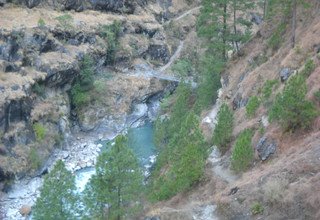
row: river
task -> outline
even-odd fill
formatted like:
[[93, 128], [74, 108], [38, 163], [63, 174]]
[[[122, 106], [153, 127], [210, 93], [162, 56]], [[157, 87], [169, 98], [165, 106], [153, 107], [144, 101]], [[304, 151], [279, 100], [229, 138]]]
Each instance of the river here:
[[[127, 133], [129, 146], [133, 151], [137, 157], [143, 170], [145, 178], [150, 175], [150, 170], [156, 159], [156, 149], [153, 140], [153, 124], [149, 121], [140, 127], [130, 128]], [[81, 169], [76, 172], [76, 186], [80, 192], [84, 190], [86, 184], [90, 179], [90, 178], [95, 172], [94, 167], [86, 167], [88, 168]], [[97, 141], [97, 144], [101, 144], [103, 149], [108, 141]]]

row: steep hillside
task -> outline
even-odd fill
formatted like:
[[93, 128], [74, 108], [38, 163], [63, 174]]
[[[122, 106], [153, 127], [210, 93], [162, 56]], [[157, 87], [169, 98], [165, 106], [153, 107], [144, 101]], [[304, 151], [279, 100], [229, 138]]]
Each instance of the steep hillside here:
[[[314, 63], [306, 80], [307, 86], [307, 98], [314, 103], [319, 111], [319, 101], [315, 94], [320, 88], [319, 76], [320, 72], [319, 47], [320, 41], [319, 1], [308, 1], [311, 7], [298, 7], [297, 14], [296, 44], [294, 48], [291, 47], [291, 35], [292, 31], [289, 20], [287, 27], [283, 31], [281, 46], [275, 50], [271, 48], [269, 39], [275, 31], [280, 18], [274, 17], [272, 21], [262, 23], [252, 39], [242, 46], [242, 56], [233, 55], [222, 75], [223, 87], [218, 101], [211, 111], [203, 114], [202, 127], [207, 139], [211, 139], [217, 112], [222, 102], [227, 103], [234, 112], [234, 123], [232, 147], [223, 155], [214, 150], [208, 159], [205, 177], [189, 191], [178, 195], [167, 201], [152, 206], [148, 212], [149, 216], [159, 216], [163, 219], [319, 219], [320, 195], [319, 188], [320, 168], [319, 134], [320, 136], [319, 116], [312, 121], [312, 125], [307, 130], [300, 127], [293, 131], [286, 131], [275, 121], [271, 123], [268, 119], [268, 115], [277, 94], [281, 92], [292, 76], [303, 73], [309, 64]], [[231, 169], [231, 162], [236, 138], [247, 128], [254, 130], [251, 147], [255, 149], [254, 161], [248, 170], [240, 174], [234, 173]], [[270, 99], [266, 102], [262, 100], [253, 116], [249, 116], [246, 112], [248, 102], [253, 96], [263, 100], [267, 82], [274, 82], [270, 89]]]
[[[0, 0], [0, 219], [23, 219], [31, 213], [43, 181], [43, 176], [51, 170], [55, 161], [62, 160], [75, 177], [77, 171], [94, 167], [104, 142], [110, 140], [130, 127], [137, 127], [148, 121], [154, 121], [158, 152], [149, 168], [151, 173], [144, 181], [145, 195], [142, 199], [143, 210], [136, 219], [156, 220], [273, 219], [320, 219], [320, 7], [319, 0], [309, 0], [297, 6], [297, 19], [292, 21], [292, 16], [279, 1], [267, 1], [277, 6], [262, 19], [264, 1], [257, 0], [255, 8], [248, 8], [238, 14], [239, 18], [227, 16], [224, 25], [232, 26], [232, 19], [249, 23], [252, 33], [251, 38], [245, 39], [247, 31], [242, 27], [227, 36], [223, 26], [213, 28], [211, 16], [216, 6], [222, 8], [223, 4], [215, 5], [210, 1], [171, 0], [71, 1], [41, 0], [13, 1]], [[232, 123], [219, 133], [227, 138], [222, 148], [213, 137], [221, 109], [225, 109]], [[208, 2], [208, 21], [201, 35], [199, 18], [206, 10], [203, 5]], [[292, 47], [292, 24], [296, 22], [294, 47]], [[103, 214], [107, 214], [107, 204], [103, 203]], [[230, 14], [232, 5], [223, 9]]]

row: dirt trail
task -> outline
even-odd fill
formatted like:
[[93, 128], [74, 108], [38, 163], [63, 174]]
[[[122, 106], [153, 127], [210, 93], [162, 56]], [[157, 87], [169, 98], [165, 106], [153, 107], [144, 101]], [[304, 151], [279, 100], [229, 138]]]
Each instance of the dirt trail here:
[[179, 16], [175, 18], [174, 17], [174, 21], [177, 21], [194, 12], [200, 9], [202, 6], [198, 6], [198, 7], [193, 8], [185, 12]]
[[179, 45], [177, 49], [173, 55], [171, 57], [168, 63], [160, 68], [158, 69], [160, 70], [158, 70], [160, 74], [164, 73], [180, 56], [182, 50], [184, 46], [184, 41], [180, 41]]

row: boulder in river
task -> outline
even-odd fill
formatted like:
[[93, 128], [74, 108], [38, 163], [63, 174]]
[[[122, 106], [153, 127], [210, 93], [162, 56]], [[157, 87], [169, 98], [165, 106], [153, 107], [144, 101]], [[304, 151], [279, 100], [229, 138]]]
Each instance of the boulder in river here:
[[19, 212], [23, 217], [24, 215], [24, 217], [29, 215], [31, 212], [31, 206], [27, 205], [23, 205], [19, 210]]

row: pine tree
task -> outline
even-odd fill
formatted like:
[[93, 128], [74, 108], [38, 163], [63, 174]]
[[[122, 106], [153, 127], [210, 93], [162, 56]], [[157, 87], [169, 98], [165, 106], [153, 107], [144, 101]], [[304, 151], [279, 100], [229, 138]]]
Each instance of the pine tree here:
[[78, 198], [75, 192], [76, 189], [75, 184], [75, 179], [71, 172], [66, 169], [63, 161], [59, 160], [55, 165], [53, 169], [49, 174], [45, 176], [43, 185], [40, 191], [40, 196], [37, 200], [35, 205], [33, 208], [33, 219], [38, 220], [69, 220], [76, 219], [77, 211], [77, 207], [76, 203]]
[[253, 134], [252, 130], [247, 129], [242, 132], [239, 135], [236, 140], [234, 150], [233, 148], [231, 159], [231, 165], [233, 170], [237, 172], [241, 172], [244, 171], [249, 168], [254, 158], [254, 153], [251, 141]]
[[294, 131], [300, 128], [304, 129], [309, 127], [314, 119], [318, 114], [317, 110], [312, 102], [306, 99], [307, 87], [304, 76], [299, 74], [294, 76], [289, 80], [282, 93], [277, 95], [276, 99], [269, 113], [269, 119], [278, 121], [287, 132], [289, 130]]
[[98, 158], [96, 166], [96, 174], [91, 179], [85, 190], [85, 202], [87, 209], [87, 213], [85, 213], [85, 218], [92, 219], [114, 219], [118, 220], [126, 218], [131, 215], [132, 215], [138, 210], [143, 180], [143, 176], [141, 172], [137, 158], [129, 147], [126, 137], [120, 135], [116, 138], [114, 146], [111, 146], [111, 149], [101, 154]]
[[228, 150], [228, 144], [230, 143], [232, 136], [234, 120], [233, 112], [230, 109], [227, 104], [223, 104], [220, 108], [217, 118], [217, 122], [213, 135], [213, 144], [217, 146], [218, 147], [220, 151], [225, 152]]
[[[191, 111], [182, 122], [180, 129], [176, 130], [168, 145], [166, 147], [164, 151], [161, 151], [157, 161], [155, 173], [153, 172], [151, 180], [151, 199], [156, 200], [162, 200], [167, 199], [179, 192], [186, 190], [202, 177], [204, 170], [205, 160], [208, 154], [208, 148], [204, 141], [202, 134], [199, 128], [199, 118]], [[162, 166], [167, 168], [165, 170], [161, 170]], [[165, 154], [166, 164], [163, 163]], [[159, 166], [159, 159], [161, 160]]]
[[199, 85], [197, 89], [197, 94], [196, 98], [197, 98], [195, 105], [195, 109], [196, 113], [201, 113], [201, 111], [210, 107], [213, 105], [218, 97], [218, 91], [221, 87], [221, 78], [220, 73], [223, 69], [225, 64], [222, 60], [216, 59], [209, 54], [207, 54], [201, 61], [201, 67], [199, 68], [201, 77]]
[[182, 191], [188, 188], [202, 177], [204, 170], [205, 160], [208, 153], [208, 149], [201, 132], [199, 128], [199, 121], [198, 117], [193, 113], [195, 112], [190, 112], [185, 120], [182, 125], [179, 134], [179, 138], [173, 152], [174, 157], [172, 159], [173, 166], [172, 171], [174, 174], [175, 178], [174, 180], [177, 187], [177, 191]]
[[216, 58], [220, 57], [221, 59], [226, 60], [227, 58], [227, 51], [230, 47], [229, 44], [230, 32], [230, 28], [227, 22], [229, 17], [229, 15], [227, 11], [229, 0], [202, 0], [202, 7], [197, 22], [197, 32], [200, 37], [206, 38], [209, 42], [206, 44], [211, 53], [215, 54]]
[[[244, 42], [247, 40], [248, 36], [249, 33], [250, 35], [250, 30], [251, 22], [246, 20], [242, 18], [241, 19], [237, 18], [237, 14], [239, 11], [242, 12], [247, 12], [245, 11], [254, 7], [254, 2], [253, 4], [252, 0], [231, 0], [231, 3], [230, 3], [233, 13], [233, 34], [232, 38], [237, 52], [239, 52], [239, 42]], [[238, 26], [242, 26], [246, 28], [245, 34], [242, 34], [238, 33]]]

